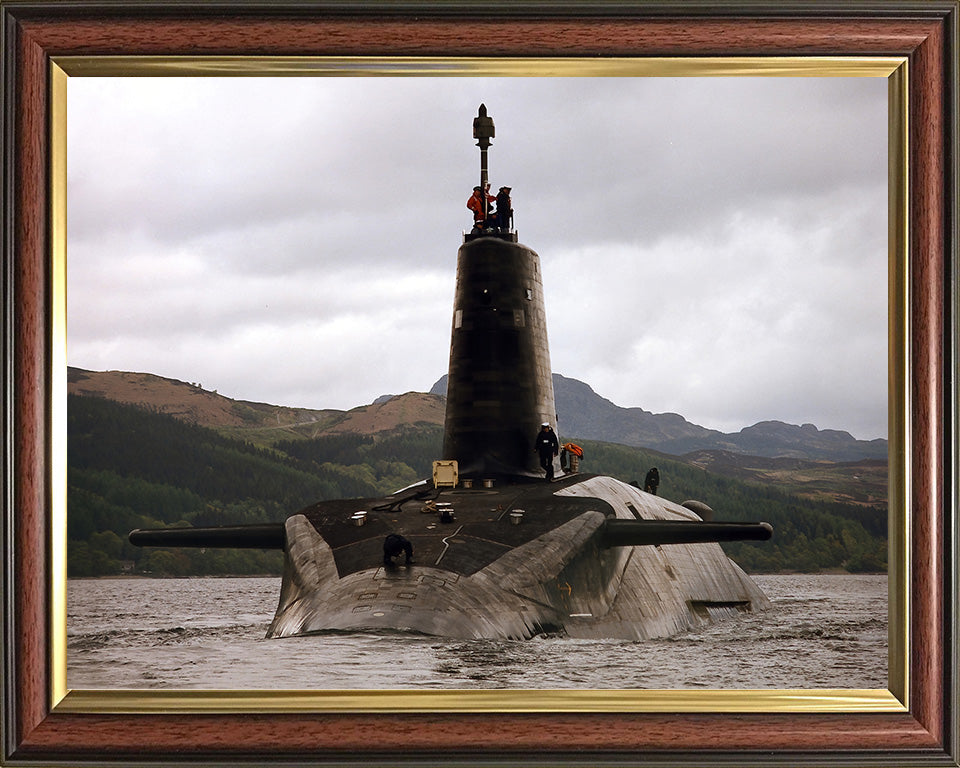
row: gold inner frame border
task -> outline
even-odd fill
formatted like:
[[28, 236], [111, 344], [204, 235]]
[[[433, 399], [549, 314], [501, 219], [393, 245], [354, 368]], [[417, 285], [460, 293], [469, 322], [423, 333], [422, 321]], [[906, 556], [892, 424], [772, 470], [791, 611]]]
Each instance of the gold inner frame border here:
[[[842, 713], [908, 712], [909, 672], [910, 495], [909, 326], [908, 77], [906, 57], [817, 56], [805, 57], [538, 58], [150, 56], [59, 56], [51, 59], [50, 177], [51, 355], [50, 453], [51, 480], [51, 578], [50, 699], [53, 712], [122, 714], [283, 712], [442, 713], [513, 712]], [[69, 690], [66, 679], [66, 288], [67, 266], [66, 159], [67, 93], [69, 77], [288, 77], [292, 76], [621, 77], [885, 77], [888, 82], [888, 416], [890, 428], [888, 516], [888, 689], [869, 690], [839, 689], [663, 690], [395, 690], [391, 691], [161, 690]]]

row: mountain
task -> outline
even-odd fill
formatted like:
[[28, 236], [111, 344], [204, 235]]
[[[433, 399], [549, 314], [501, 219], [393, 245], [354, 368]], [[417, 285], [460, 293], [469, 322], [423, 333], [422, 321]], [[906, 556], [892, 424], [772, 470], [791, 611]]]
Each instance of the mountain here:
[[[443, 425], [447, 376], [441, 377], [427, 393], [416, 392], [378, 397], [374, 403], [347, 410], [294, 408], [232, 399], [193, 384], [151, 374], [116, 371], [94, 372], [72, 367], [68, 369], [68, 390], [71, 394], [100, 397], [170, 415], [190, 423], [211, 427], [258, 444], [269, 444], [279, 439], [314, 437], [325, 434], [358, 433], [368, 435], [400, 429]], [[763, 421], [734, 433], [724, 433], [699, 426], [674, 413], [655, 414], [637, 407], [624, 408], [601, 396], [583, 382], [554, 373], [553, 378], [561, 437], [587, 439], [651, 449], [678, 457], [696, 451], [719, 451], [731, 454], [813, 461], [848, 462], [887, 459], [887, 440], [862, 441], [841, 430], [821, 430], [810, 424], [798, 426], [776, 421]]]
[[306, 422], [324, 422], [339, 415], [340, 411], [297, 409], [236, 400], [220, 395], [215, 391], [204, 390], [199, 383], [189, 383], [148, 373], [138, 373], [119, 371], [95, 372], [68, 366], [68, 393], [77, 395], [98, 397], [173, 416], [189, 423], [212, 427], [265, 427]]
[[359, 406], [349, 410], [293, 408], [231, 399], [201, 386], [151, 374], [116, 371], [97, 372], [71, 367], [68, 371], [68, 392], [73, 395], [98, 397], [173, 416], [187, 423], [214, 428], [224, 434], [237, 436], [254, 443], [266, 445], [281, 439], [311, 437], [327, 434], [357, 433], [365, 435], [424, 425], [443, 426], [445, 399], [441, 396], [413, 392], [402, 395], [380, 397], [374, 404]]
[[[586, 383], [554, 373], [553, 378], [555, 398], [558, 415], [558, 430], [562, 436], [597, 440], [631, 446], [651, 448], [671, 455], [680, 456], [695, 451], [709, 450], [771, 458], [791, 458], [812, 461], [852, 462], [866, 459], [887, 460], [887, 441], [880, 439], [869, 441], [858, 440], [845, 431], [821, 430], [810, 424], [799, 426], [777, 421], [765, 421], [743, 429], [737, 433], [725, 433], [699, 426], [674, 413], [655, 414], [637, 407], [624, 408], [599, 395]], [[443, 376], [431, 387], [430, 394], [443, 395], [446, 391], [447, 377]]]
[[[200, 386], [144, 373], [94, 372], [71, 368], [68, 373], [68, 573], [76, 577], [132, 572], [176, 575], [278, 573], [283, 561], [278, 554], [247, 550], [146, 551], [127, 542], [126, 533], [137, 527], [273, 523], [316, 499], [382, 495], [429, 475], [432, 461], [440, 455], [445, 397], [434, 392], [379, 397], [375, 403], [346, 411], [299, 409], [232, 400]], [[727, 520], [765, 519], [777, 528], [777, 540], [761, 548], [740, 542], [724, 545], [741, 566], [757, 571], [843, 569], [874, 572], [884, 568], [886, 548], [886, 459], [846, 462], [750, 456], [743, 453], [702, 448], [682, 456], [574, 436], [584, 449], [585, 471], [611, 475], [627, 481], [642, 479], [649, 466], [660, 467], [662, 495], [673, 500], [704, 498]], [[665, 441], [709, 432], [676, 416], [661, 419], [640, 409], [621, 409], [596, 395], [584, 383], [558, 378], [558, 404], [568, 410], [572, 390], [585, 417], [605, 409], [608, 416], [639, 413]]]
[[[127, 533], [136, 528], [276, 523], [315, 500], [355, 497], [378, 497], [429, 476], [432, 461], [439, 455], [443, 430], [437, 425], [364, 435], [355, 432], [279, 440], [265, 447], [162, 413], [100, 397], [69, 394], [68, 398], [68, 575], [91, 576], [130, 573], [183, 576], [206, 574], [279, 574], [282, 567], [281, 553], [249, 550], [139, 548], [128, 542]], [[661, 495], [671, 499], [704, 499], [724, 519], [741, 521], [763, 519], [776, 528], [776, 538], [760, 547], [746, 541], [723, 545], [741, 566], [756, 572], [845, 570], [878, 572], [884, 570], [886, 554], [885, 462], [851, 465], [783, 459], [766, 459], [711, 451], [673, 458], [651, 450], [583, 439], [587, 470], [628, 481], [641, 479], [647, 468], [656, 465], [661, 470]]]

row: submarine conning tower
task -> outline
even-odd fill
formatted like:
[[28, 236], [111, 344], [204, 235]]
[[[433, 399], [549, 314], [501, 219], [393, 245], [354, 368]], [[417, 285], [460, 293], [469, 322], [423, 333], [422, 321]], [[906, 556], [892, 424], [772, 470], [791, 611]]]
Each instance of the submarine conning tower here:
[[518, 242], [513, 226], [505, 227], [499, 200], [496, 221], [489, 215], [486, 190], [488, 186], [487, 151], [495, 134], [494, 123], [482, 103], [473, 122], [473, 135], [480, 150], [480, 186], [473, 188], [483, 202], [477, 203], [474, 229], [464, 236], [464, 244], [459, 248], [449, 364], [443, 452], [445, 460], [457, 460], [460, 475], [542, 476], [538, 458], [533, 452], [534, 439], [544, 421], [557, 430], [553, 387], [539, 257], [534, 251]]
[[554, 395], [539, 258], [533, 250], [521, 244], [495, 236], [471, 238], [459, 248], [449, 366], [443, 456], [457, 461], [460, 475], [480, 474], [544, 476], [532, 445], [542, 422], [549, 422], [556, 431]]

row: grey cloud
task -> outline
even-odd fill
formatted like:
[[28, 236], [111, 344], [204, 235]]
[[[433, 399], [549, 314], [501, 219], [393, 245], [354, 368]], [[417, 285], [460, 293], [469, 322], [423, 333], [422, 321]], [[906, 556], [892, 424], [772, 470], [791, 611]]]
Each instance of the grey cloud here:
[[[405, 360], [419, 348], [439, 349], [408, 388], [426, 387], [444, 370], [456, 250], [471, 218], [464, 204], [479, 170], [470, 124], [480, 101], [486, 102], [499, 132], [489, 153], [492, 182], [512, 185], [519, 236], [543, 257], [555, 370], [582, 378], [622, 404], [702, 413], [704, 421], [746, 418], [753, 407], [788, 408], [791, 400], [811, 403], [826, 420], [855, 399], [856, 386], [839, 374], [832, 392], [819, 391], [814, 370], [792, 369], [781, 362], [805, 359], [806, 351], [768, 349], [738, 372], [713, 357], [709, 335], [731, 317], [756, 334], [784, 334], [807, 318], [823, 317], [821, 361], [856, 360], [862, 378], [884, 378], [885, 364], [851, 354], [876, 325], [867, 349], [882, 345], [885, 289], [871, 276], [885, 273], [885, 83], [846, 79], [482, 78], [293, 78], [286, 80], [140, 80], [132, 90], [121, 83], [72, 82], [69, 200], [71, 363], [123, 368], [127, 359], [180, 371], [203, 366], [203, 377], [244, 398], [308, 392], [318, 408], [340, 397], [370, 399], [414, 380]], [[737, 377], [761, 382], [764, 368], [794, 370], [795, 387], [741, 386], [742, 393], [717, 399], [717, 386], [730, 390]], [[297, 351], [298, 364], [281, 364], [283, 353], [257, 351], [265, 332]], [[357, 320], [369, 305], [391, 307], [395, 320]], [[379, 346], [363, 329], [380, 322]], [[152, 356], [135, 356], [148, 337]], [[344, 383], [351, 374], [366, 382], [361, 387]], [[337, 341], [322, 329], [342, 328]], [[809, 298], [784, 289], [802, 286]], [[779, 412], [754, 418], [788, 418]]]

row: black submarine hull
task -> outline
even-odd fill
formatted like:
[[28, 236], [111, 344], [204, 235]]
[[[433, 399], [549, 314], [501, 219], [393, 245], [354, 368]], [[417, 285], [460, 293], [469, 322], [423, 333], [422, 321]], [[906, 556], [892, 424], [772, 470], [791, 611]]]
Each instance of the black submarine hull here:
[[[762, 592], [714, 541], [657, 545], [617, 542], [616, 527], [632, 528], [635, 541], [646, 525], [650, 538], [676, 536], [667, 529], [686, 525], [712, 537], [711, 525], [686, 508], [604, 475], [571, 475], [553, 483], [499, 478], [492, 488], [436, 489], [427, 500], [415, 497], [376, 512], [367, 506], [364, 525], [355, 524], [358, 502], [317, 505], [287, 519], [285, 570], [279, 605], [267, 637], [281, 637], [338, 631], [403, 631], [450, 638], [524, 639], [549, 632], [576, 638], [652, 639], [697, 629], [717, 619], [770, 606]], [[413, 542], [414, 562], [410, 565], [383, 566], [381, 548], [385, 532], [399, 532]], [[769, 526], [746, 526], [736, 538], [769, 538]], [[453, 521], [440, 522], [444, 513]]]

